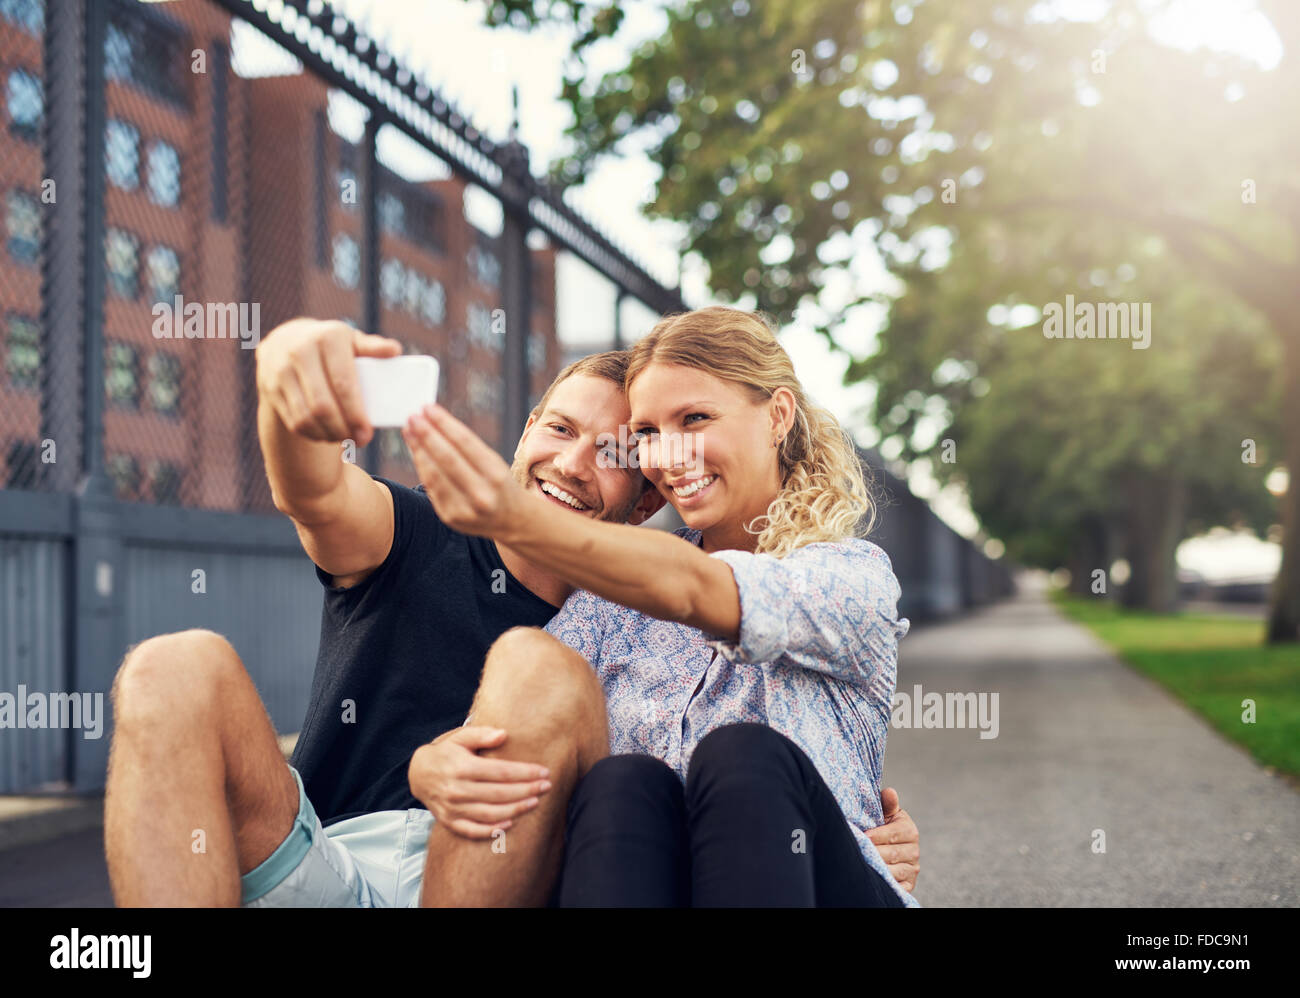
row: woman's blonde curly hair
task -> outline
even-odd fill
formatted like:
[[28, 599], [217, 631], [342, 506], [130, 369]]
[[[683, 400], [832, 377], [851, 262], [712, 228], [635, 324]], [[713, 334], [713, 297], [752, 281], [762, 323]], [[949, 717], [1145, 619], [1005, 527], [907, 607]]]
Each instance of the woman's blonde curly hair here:
[[764, 514], [745, 526], [748, 532], [758, 534], [756, 551], [781, 557], [806, 544], [866, 535], [876, 523], [876, 508], [853, 444], [831, 413], [809, 400], [794, 373], [792, 363], [765, 316], [719, 305], [663, 317], [648, 335], [633, 345], [624, 384], [626, 389], [650, 363], [676, 364], [697, 369], [746, 388], [757, 403], [770, 398], [779, 387], [789, 388], [796, 402], [795, 420], [778, 451], [783, 486]]

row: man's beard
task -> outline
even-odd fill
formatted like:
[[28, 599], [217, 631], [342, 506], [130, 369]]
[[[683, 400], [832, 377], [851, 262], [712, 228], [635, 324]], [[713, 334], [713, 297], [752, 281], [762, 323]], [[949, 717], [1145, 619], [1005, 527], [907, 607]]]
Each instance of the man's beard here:
[[[547, 480], [573, 494], [578, 495], [577, 490], [563, 486], [563, 476], [555, 472], [554, 468], [543, 463], [539, 463], [528, 469], [520, 461], [515, 461], [511, 467], [512, 475], [526, 491], [538, 479]], [[641, 498], [637, 493], [631, 497], [623, 510], [603, 508], [594, 519], [621, 524], [626, 523]], [[541, 470], [548, 470], [548, 476], [541, 476], [537, 473]]]

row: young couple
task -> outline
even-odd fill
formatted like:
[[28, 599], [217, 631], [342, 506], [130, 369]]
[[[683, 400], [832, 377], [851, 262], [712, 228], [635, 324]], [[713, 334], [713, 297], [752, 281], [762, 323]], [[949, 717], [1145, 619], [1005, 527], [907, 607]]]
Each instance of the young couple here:
[[[326, 589], [319, 656], [309, 708], [290, 766], [285, 766], [264, 708], [237, 654], [220, 636], [201, 630], [153, 638], [129, 651], [114, 686], [115, 727], [106, 792], [105, 841], [115, 898], [120, 905], [909, 905], [919, 857], [915, 824], [878, 792], [899, 641], [909, 626], [895, 615], [899, 588], [881, 549], [853, 535], [872, 510], [852, 448], [831, 416], [806, 400], [786, 354], [760, 318], [730, 308], [709, 308], [667, 318], [629, 352], [591, 356], [560, 373], [528, 420], [511, 467], [439, 406], [412, 419], [403, 432], [424, 487], [412, 491], [340, 461], [338, 440], [369, 441], [353, 358], [397, 354], [398, 344], [334, 323], [295, 319], [258, 346], [259, 431], [276, 506], [291, 517]], [[670, 501], [687, 524], [676, 536], [634, 527]], [[633, 454], [609, 444], [629, 421], [637, 441]]]

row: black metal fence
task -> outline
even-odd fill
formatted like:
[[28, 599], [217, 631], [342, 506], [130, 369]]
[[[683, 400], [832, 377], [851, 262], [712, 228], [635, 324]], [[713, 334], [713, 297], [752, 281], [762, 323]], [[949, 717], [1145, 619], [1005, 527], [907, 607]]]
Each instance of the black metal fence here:
[[[229, 511], [269, 510], [252, 430], [251, 350], [262, 333], [295, 314], [335, 315], [444, 359], [443, 398], [482, 433], [507, 449], [531, 402], [562, 364], [556, 336], [555, 256], [569, 250], [657, 313], [683, 307], [678, 293], [657, 282], [529, 173], [527, 152], [515, 141], [497, 145], [331, 8], [319, 3], [286, 2], [276, 19], [243, 0], [183, 0], [165, 6], [128, 1], [3, 0], [0, 4], [0, 72], [4, 85], [6, 139], [0, 157], [7, 243], [0, 264], [4, 367], [0, 387], [0, 480], [7, 489], [70, 491], [83, 476], [91, 490], [117, 499]], [[499, 200], [503, 224], [497, 234], [478, 230], [466, 220], [461, 201], [471, 185]], [[389, 432], [367, 457], [372, 468], [400, 474], [403, 449]]]
[[[565, 360], [557, 333], [556, 261], [564, 254], [580, 259], [629, 299], [658, 314], [684, 307], [677, 292], [659, 282], [530, 173], [526, 148], [482, 136], [458, 110], [327, 5], [303, 0], [255, 5], [247, 0], [0, 0], [0, 519], [0, 688], [107, 692], [126, 646], [155, 632], [197, 625], [219, 628], [237, 645], [283, 730], [300, 722], [314, 651], [320, 595], [290, 525], [273, 511], [256, 439], [253, 346], [277, 324], [298, 314], [338, 317], [442, 360], [440, 399], [488, 440], [510, 451], [527, 412]], [[0, 790], [101, 784], [107, 744], [63, 732], [4, 732], [0, 750]], [[414, 483], [413, 471], [396, 431], [384, 431], [357, 461], [373, 471]], [[464, 207], [472, 196], [496, 204], [496, 226], [473, 225]], [[619, 311], [599, 319], [616, 337]]]

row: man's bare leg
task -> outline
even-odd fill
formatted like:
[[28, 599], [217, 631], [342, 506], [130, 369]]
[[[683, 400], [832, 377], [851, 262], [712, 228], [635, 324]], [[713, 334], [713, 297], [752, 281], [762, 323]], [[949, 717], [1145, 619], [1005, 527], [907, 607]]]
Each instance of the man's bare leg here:
[[210, 631], [193, 630], [151, 638], [128, 652], [113, 686], [114, 724], [105, 798], [105, 845], [112, 889], [117, 906], [239, 906], [241, 899], [240, 876], [265, 861], [288, 835], [298, 811], [298, 788], [279, 748], [267, 712], [235, 651], [225, 639]]
[[515, 819], [511, 828], [492, 840], [467, 840], [436, 824], [430, 833], [421, 898], [421, 906], [544, 906], [550, 897], [560, 871], [568, 801], [576, 784], [597, 760], [609, 755], [608, 728], [603, 692], [591, 666], [577, 653], [542, 630], [518, 627], [502, 635], [489, 651], [472, 711], [472, 723], [506, 730], [505, 744], [482, 752], [484, 756], [547, 766], [552, 786], [533, 809]]

